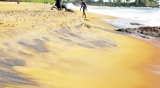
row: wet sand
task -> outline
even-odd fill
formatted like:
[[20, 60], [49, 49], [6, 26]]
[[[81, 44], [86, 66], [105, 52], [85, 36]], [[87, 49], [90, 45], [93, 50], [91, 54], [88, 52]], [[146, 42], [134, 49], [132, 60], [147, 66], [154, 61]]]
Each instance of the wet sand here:
[[[0, 71], [0, 87], [5, 88], [5, 87], [16, 88], [158, 88], [160, 85], [159, 83], [160, 79], [158, 74], [158, 69], [159, 64], [158, 60], [160, 56], [160, 49], [148, 42], [134, 38], [130, 36], [120, 34], [114, 31], [117, 28], [107, 23], [98, 19], [102, 18], [107, 19], [115, 19], [115, 17], [87, 13], [87, 19], [81, 18], [82, 12], [76, 10], [76, 13], [63, 12], [51, 11], [47, 9], [50, 9], [51, 5], [41, 4], [36, 4], [32, 5], [28, 4], [11, 4], [4, 6], [4, 3], [0, 3], [3, 4], [3, 10], [0, 11], [1, 18], [0, 31]], [[17, 11], [13, 11], [15, 7]], [[9, 6], [14, 8], [6, 7]]]

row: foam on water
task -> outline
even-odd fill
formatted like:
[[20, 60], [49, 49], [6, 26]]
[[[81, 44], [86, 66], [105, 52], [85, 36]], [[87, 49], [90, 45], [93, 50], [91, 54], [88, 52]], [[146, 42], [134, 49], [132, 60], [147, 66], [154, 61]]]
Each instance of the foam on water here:
[[[129, 7], [131, 8], [127, 7], [104, 7], [92, 6], [88, 6], [88, 12], [90, 12], [100, 14], [115, 16], [117, 17], [131, 19], [136, 20], [142, 24], [149, 26], [160, 26], [160, 8], [156, 8], [144, 7]], [[69, 2], [68, 7], [71, 8], [79, 10], [80, 9], [80, 5], [78, 8], [78, 6], [74, 6], [71, 2], [70, 4]]]

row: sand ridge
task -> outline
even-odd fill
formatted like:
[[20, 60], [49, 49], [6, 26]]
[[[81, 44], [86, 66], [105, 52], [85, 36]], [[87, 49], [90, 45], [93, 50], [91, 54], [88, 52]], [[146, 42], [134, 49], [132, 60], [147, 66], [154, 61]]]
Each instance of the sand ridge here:
[[[0, 35], [2, 39], [9, 37], [13, 37], [24, 34], [33, 32], [37, 32], [49, 30], [54, 29], [64, 28], [74, 24], [75, 25], [79, 23], [80, 24], [84, 23], [83, 22], [82, 18], [74, 13], [61, 12], [53, 11], [35, 10], [30, 11], [26, 11], [20, 10], [16, 11], [12, 10], [14, 11], [0, 11], [0, 16], [1, 14], [0, 20], [1, 18], [1, 22], [0, 29], [1, 27], [0, 34], [2, 35]], [[63, 21], [58, 21], [61, 20]], [[35, 31], [36, 30], [38, 31]], [[11, 36], [8, 36], [9, 35]]]

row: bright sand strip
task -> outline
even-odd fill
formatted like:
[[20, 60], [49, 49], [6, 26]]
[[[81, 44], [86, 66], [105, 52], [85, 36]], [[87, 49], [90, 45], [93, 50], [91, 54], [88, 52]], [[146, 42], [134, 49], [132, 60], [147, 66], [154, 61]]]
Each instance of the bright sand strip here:
[[[31, 35], [24, 35], [17, 37], [12, 40], [5, 38], [1, 39], [1, 44], [0, 48], [5, 49], [4, 52], [8, 54], [0, 58], [0, 62], [6, 62], [2, 59], [18, 59], [23, 60], [26, 64], [10, 67], [17, 71], [16, 75], [17, 74], [24, 78], [29, 79], [22, 83], [11, 82], [9, 76], [4, 77], [0, 77], [1, 85], [0, 87], [21, 88], [158, 88], [160, 85], [157, 83], [160, 81], [158, 76], [152, 73], [150, 65], [155, 63], [155, 62], [160, 56], [159, 54], [160, 50], [156, 47], [146, 42], [124, 35], [113, 32], [107, 30], [113, 30], [116, 28], [103, 21], [97, 20], [97, 18], [115, 18], [113, 17], [93, 14], [91, 13], [87, 13], [87, 19], [84, 21], [88, 24], [93, 24], [106, 29], [101, 29], [94, 27], [88, 28], [82, 25], [78, 27], [71, 26], [71, 27], [63, 30], [57, 29], [46, 32], [45, 31], [39, 34], [35, 32], [31, 33]], [[10, 4], [8, 5], [4, 4], [7, 6], [13, 7], [17, 9], [26, 9], [33, 8], [37, 9], [37, 7], [41, 9], [45, 7], [50, 7], [49, 5], [37, 4], [32, 5], [28, 4], [22, 5]], [[33, 22], [31, 21], [27, 21], [25, 22], [17, 22], [18, 26], [13, 27], [13, 29], [17, 29], [31, 25], [27, 22]], [[8, 73], [13, 70], [4, 67], [0, 64], [0, 75], [5, 76], [2, 72], [5, 69]], [[57, 19], [61, 22], [65, 19], [71, 19], [69, 18], [62, 18]], [[12, 10], [12, 8], [6, 7], [5, 11], [6, 10]], [[50, 22], [51, 20], [47, 21], [44, 17], [45, 22]], [[81, 12], [75, 11], [80, 15], [81, 15]], [[6, 29], [1, 26], [0, 29]], [[42, 20], [38, 20], [39, 24]], [[8, 27], [11, 29], [12, 31], [12, 27]], [[38, 42], [38, 45], [34, 44]], [[18, 80], [22, 81], [22, 78]], [[3, 10], [5, 7], [3, 5]], [[5, 30], [1, 31], [4, 32]], [[15, 35], [9, 35], [14, 36]]]

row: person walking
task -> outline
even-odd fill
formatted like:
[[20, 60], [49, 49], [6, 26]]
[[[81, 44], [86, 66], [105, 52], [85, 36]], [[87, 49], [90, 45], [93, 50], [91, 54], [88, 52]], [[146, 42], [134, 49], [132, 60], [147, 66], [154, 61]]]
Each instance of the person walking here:
[[81, 8], [83, 8], [83, 12], [82, 17], [86, 18], [86, 15], [85, 10], [87, 10], [87, 6], [85, 2], [83, 1], [85, 0], [80, 0], [82, 1], [80, 10], [81, 12]]

